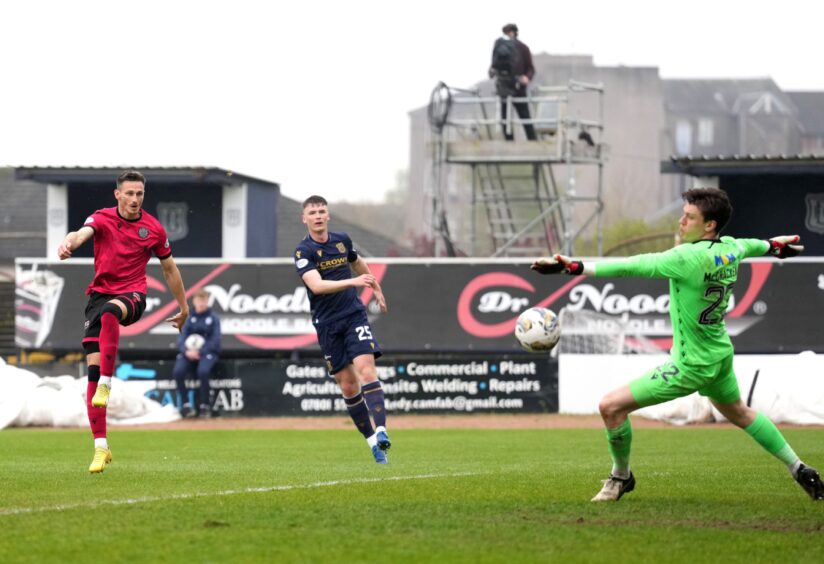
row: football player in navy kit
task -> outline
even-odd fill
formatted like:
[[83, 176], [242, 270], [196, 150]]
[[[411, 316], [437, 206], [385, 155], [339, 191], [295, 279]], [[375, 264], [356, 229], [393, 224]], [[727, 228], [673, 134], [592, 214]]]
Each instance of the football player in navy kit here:
[[166, 282], [180, 308], [180, 312], [165, 320], [180, 331], [185, 322], [189, 312], [183, 282], [173, 257], [165, 230], [158, 220], [141, 209], [145, 194], [146, 179], [141, 172], [131, 170], [119, 174], [114, 194], [118, 206], [95, 211], [78, 230], [67, 234], [58, 249], [58, 257], [62, 260], [70, 258], [73, 251], [92, 238], [94, 242], [94, 277], [86, 292], [89, 298], [86, 310], [85, 334], [82, 341], [88, 369], [87, 410], [95, 445], [95, 454], [89, 469], [90, 473], [101, 473], [112, 460], [106, 433], [106, 415], [119, 340], [119, 327], [131, 325], [139, 320], [145, 309], [147, 288], [146, 265], [153, 254], [159, 258]]
[[[386, 453], [391, 445], [386, 429], [386, 417], [383, 388], [377, 377], [375, 361], [382, 353], [369, 324], [365, 308], [358, 295], [358, 288], [371, 288], [381, 312], [386, 314], [387, 308], [381, 287], [365, 261], [357, 252], [347, 233], [335, 233], [328, 230], [329, 217], [327, 200], [320, 196], [311, 196], [304, 201], [302, 219], [309, 232], [296, 248], [294, 258], [296, 269], [308, 291], [313, 321], [329, 372], [339, 384], [351, 418], [366, 440], [378, 465], [388, 463]], [[374, 419], [374, 428], [369, 415]]]

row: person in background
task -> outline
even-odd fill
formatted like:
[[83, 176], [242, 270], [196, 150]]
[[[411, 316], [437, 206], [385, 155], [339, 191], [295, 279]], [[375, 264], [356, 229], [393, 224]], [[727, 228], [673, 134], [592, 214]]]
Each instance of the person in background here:
[[[510, 23], [502, 28], [503, 36], [497, 39], [493, 47], [492, 62], [489, 71], [489, 77], [495, 79], [496, 91], [501, 100], [501, 112], [502, 122], [506, 125], [508, 113], [508, 98], [525, 98], [528, 94], [527, 89], [534, 76], [535, 72], [531, 52], [528, 46], [518, 39], [518, 28], [516, 24]], [[512, 105], [522, 120], [530, 120], [531, 116], [528, 103], [524, 101], [512, 102]], [[537, 140], [534, 126], [530, 123], [525, 123], [524, 128], [527, 140]], [[510, 141], [514, 140], [514, 132], [504, 124], [504, 135], [506, 140]]]
[[192, 302], [195, 313], [187, 320], [178, 339], [179, 352], [176, 358], [173, 374], [177, 387], [179, 400], [182, 404], [181, 413], [185, 418], [195, 416], [195, 411], [186, 388], [185, 381], [194, 371], [199, 379], [199, 393], [197, 401], [199, 417], [209, 418], [214, 414], [211, 404], [210, 380], [211, 374], [219, 359], [221, 339], [220, 319], [209, 306], [209, 293], [203, 288], [194, 293]]

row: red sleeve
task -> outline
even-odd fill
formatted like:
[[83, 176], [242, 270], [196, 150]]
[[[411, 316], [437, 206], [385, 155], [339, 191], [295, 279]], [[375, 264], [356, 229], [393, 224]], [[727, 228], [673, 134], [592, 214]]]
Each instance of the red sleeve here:
[[167, 258], [172, 254], [167, 234], [164, 227], [158, 222], [157, 222], [159, 234], [155, 245], [152, 250], [157, 257], [161, 260]]
[[99, 231], [101, 232], [105, 230], [106, 217], [98, 211], [96, 211], [86, 218], [82, 227], [91, 227], [94, 233], [94, 237], [96, 237]]

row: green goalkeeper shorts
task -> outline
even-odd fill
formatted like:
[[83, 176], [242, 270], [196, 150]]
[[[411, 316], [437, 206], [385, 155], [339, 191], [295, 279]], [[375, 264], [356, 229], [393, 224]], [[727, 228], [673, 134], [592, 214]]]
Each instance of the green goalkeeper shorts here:
[[741, 398], [737, 380], [733, 368], [733, 354], [729, 356], [720, 362], [704, 366], [686, 365], [670, 361], [655, 368], [629, 383], [630, 390], [636, 402], [642, 407], [659, 404], [697, 392], [720, 404], [734, 403]]

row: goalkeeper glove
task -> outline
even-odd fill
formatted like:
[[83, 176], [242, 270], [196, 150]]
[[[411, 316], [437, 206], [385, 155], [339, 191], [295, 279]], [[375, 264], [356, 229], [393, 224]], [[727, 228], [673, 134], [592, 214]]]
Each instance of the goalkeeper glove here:
[[537, 260], [531, 265], [531, 269], [543, 275], [550, 274], [556, 274], [560, 273], [572, 275], [579, 275], [583, 273], [584, 269], [584, 265], [582, 261], [575, 261], [558, 253], [551, 258], [542, 258]]
[[768, 240], [770, 246], [767, 253], [780, 259], [797, 256], [799, 254], [804, 250], [804, 246], [793, 244], [800, 242], [800, 236], [796, 235], [791, 236], [780, 236], [774, 237]]

